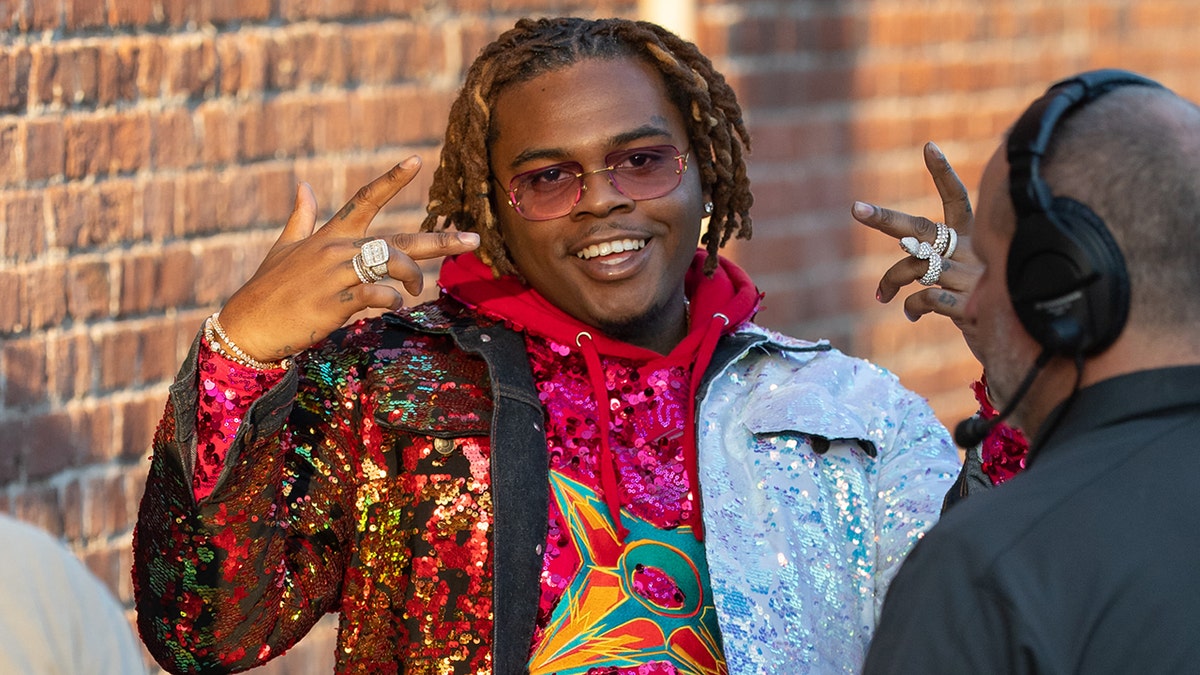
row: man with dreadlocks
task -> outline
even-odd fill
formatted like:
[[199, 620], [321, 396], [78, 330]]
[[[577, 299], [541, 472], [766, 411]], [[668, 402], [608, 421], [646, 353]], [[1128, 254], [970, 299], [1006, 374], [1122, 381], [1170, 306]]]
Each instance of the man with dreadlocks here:
[[[652, 24], [621, 20], [523, 20], [481, 52], [454, 104], [422, 234], [366, 237], [372, 217], [419, 169], [413, 157], [363, 188], [327, 224], [315, 229], [316, 197], [302, 185], [292, 217], [257, 272], [203, 327], [174, 385], [159, 429], [136, 533], [134, 573], [140, 632], [156, 659], [174, 673], [247, 669], [287, 650], [326, 612], [340, 612], [337, 672], [633, 674], [857, 671], [888, 582], [914, 541], [930, 526], [958, 469], [958, 456], [928, 406], [882, 370], [818, 343], [789, 339], [751, 323], [761, 296], [743, 271], [717, 254], [726, 239], [750, 236], [750, 196], [743, 155], [748, 138], [733, 91], [695, 46]], [[443, 257], [437, 300], [406, 309], [385, 275], [418, 294], [422, 277], [415, 260]], [[369, 306], [393, 311], [342, 326]]]

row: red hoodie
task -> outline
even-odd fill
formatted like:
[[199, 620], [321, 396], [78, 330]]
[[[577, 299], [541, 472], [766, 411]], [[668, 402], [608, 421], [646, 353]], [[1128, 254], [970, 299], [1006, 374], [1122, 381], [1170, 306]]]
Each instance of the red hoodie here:
[[[445, 260], [438, 283], [450, 296], [488, 316], [502, 320], [519, 330], [566, 348], [578, 348], [585, 361], [600, 429], [612, 430], [613, 421], [602, 358], [624, 359], [635, 364], [640, 372], [681, 366], [687, 372], [688, 392], [680, 429], [663, 429], [660, 434], [681, 436], [688, 482], [694, 492], [698, 483], [695, 413], [696, 392], [721, 335], [730, 333], [754, 316], [762, 296], [742, 269], [722, 258], [711, 278], [702, 273], [707, 253], [701, 249], [697, 252], [685, 279], [685, 290], [689, 303], [689, 334], [667, 356], [615, 339], [572, 317], [513, 276], [498, 277], [473, 252]], [[620, 518], [620, 501], [610, 433], [600, 433], [598, 463], [603, 497], [622, 540], [628, 533]], [[688, 517], [698, 539], [703, 536], [699, 509], [692, 509]]]

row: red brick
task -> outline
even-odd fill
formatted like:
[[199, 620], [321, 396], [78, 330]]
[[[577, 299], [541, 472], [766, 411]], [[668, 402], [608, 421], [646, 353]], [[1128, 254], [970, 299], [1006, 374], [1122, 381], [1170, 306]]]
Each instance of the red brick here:
[[13, 495], [11, 504], [13, 517], [41, 528], [56, 538], [62, 537], [63, 525], [62, 516], [56, 489], [45, 485], [28, 486]]
[[28, 409], [47, 402], [48, 396], [46, 370], [46, 343], [44, 338], [34, 337], [25, 339], [6, 341], [0, 348], [0, 358], [8, 385], [5, 391], [4, 404], [6, 408]]
[[193, 300], [194, 257], [185, 245], [178, 245], [169, 248], [128, 255], [121, 260], [121, 293], [119, 301], [119, 315], [123, 317], [140, 315], [161, 311], [169, 308], [191, 304]]
[[80, 459], [86, 450], [84, 446], [88, 439], [81, 438], [79, 434], [78, 410], [68, 411], [61, 409], [29, 416], [29, 425], [19, 444], [25, 448], [25, 474], [28, 480], [35, 481], [46, 479], [66, 469], [80, 465]]
[[108, 2], [109, 13], [108, 20], [110, 25], [114, 27], [137, 27], [151, 24], [154, 17], [155, 6], [159, 3], [149, 0], [124, 0], [120, 2]]
[[157, 98], [162, 95], [164, 63], [165, 59], [163, 45], [167, 38], [160, 38], [156, 36], [144, 36], [139, 41], [137, 71], [137, 85], [139, 94], [144, 98]]
[[240, 31], [236, 33], [218, 35], [216, 45], [221, 75], [220, 81], [221, 93], [228, 96], [246, 97], [264, 91], [267, 77], [267, 63], [270, 42], [260, 33], [254, 32]]
[[61, 24], [61, 20], [60, 3], [56, 1], [50, 2], [43, 1], [41, 2], [32, 2], [32, 11], [30, 15], [30, 29], [34, 31], [51, 30], [58, 28]]
[[262, 139], [264, 155], [276, 158], [293, 157], [310, 155], [313, 149], [312, 132], [313, 117], [310, 98], [297, 96], [281, 96], [267, 101], [261, 109], [262, 123], [256, 126], [255, 132]]
[[167, 24], [174, 27], [181, 27], [194, 19], [197, 12], [197, 7], [203, 3], [197, 3], [192, 0], [162, 0], [160, 3], [163, 17]]
[[7, 268], [0, 266], [0, 322], [0, 336], [11, 335], [25, 330], [27, 317], [23, 315], [24, 305], [21, 299], [23, 294], [24, 274], [23, 270]]
[[25, 172], [26, 138], [23, 122], [11, 118], [6, 121], [0, 121], [0, 186], [19, 184], [25, 180]]
[[192, 113], [185, 108], [173, 108], [160, 112], [149, 119], [149, 131], [152, 142], [151, 146], [152, 164], [156, 170], [192, 168], [197, 165], [202, 151], [202, 142], [197, 133], [196, 123]]
[[123, 420], [121, 451], [121, 457], [125, 459], [133, 459], [144, 456], [149, 452], [156, 427], [163, 413], [166, 398], [165, 391], [161, 394], [123, 402], [121, 415]]
[[110, 392], [128, 388], [136, 382], [134, 367], [137, 363], [138, 345], [136, 339], [131, 339], [130, 330], [121, 324], [114, 324], [118, 327], [96, 339], [99, 368], [99, 387], [102, 392]]
[[84, 489], [82, 484], [85, 479], [75, 478], [61, 488], [59, 495], [59, 506], [63, 524], [63, 538], [69, 541], [80, 541], [84, 539], [84, 504], [83, 493]]
[[132, 240], [134, 231], [137, 193], [134, 185], [130, 180], [113, 180], [90, 185], [70, 184], [65, 186], [49, 188], [48, 193], [54, 219], [57, 244], [76, 250], [85, 250], [98, 246]]
[[149, 165], [151, 135], [146, 114], [138, 112], [119, 115], [113, 119], [111, 161], [106, 170], [115, 173], [131, 173]]
[[40, 181], [54, 178], [62, 175], [64, 171], [64, 148], [65, 140], [62, 120], [54, 117], [30, 119], [26, 125], [26, 179], [32, 181]]
[[45, 232], [46, 234], [44, 200], [40, 192], [18, 192], [0, 195], [3, 205], [3, 216], [6, 229], [3, 249], [5, 257], [11, 260], [24, 261], [32, 260], [46, 251]]
[[140, 60], [140, 42], [134, 38], [125, 38], [108, 46], [100, 52], [99, 71], [99, 87], [98, 96], [100, 105], [107, 106], [120, 102], [137, 101], [139, 93], [138, 84]]
[[217, 245], [205, 246], [203, 251], [198, 257], [199, 262], [194, 283], [196, 304], [203, 306], [212, 306], [223, 302], [248, 279], [248, 275], [239, 274], [235, 262], [241, 259], [243, 251], [241, 246], [223, 244]]
[[47, 339], [47, 350], [49, 379], [51, 396], [58, 400], [65, 401], [84, 397], [92, 392], [95, 364], [94, 350], [95, 345], [87, 334], [82, 332], [71, 332]]
[[105, 3], [94, 0], [65, 0], [65, 30], [71, 32], [104, 27], [106, 23]]
[[179, 216], [176, 220], [176, 235], [188, 237], [200, 234], [210, 234], [220, 231], [216, 207], [212, 198], [216, 188], [216, 178], [210, 173], [193, 173], [183, 177], [177, 185], [176, 194], [181, 203], [181, 211], [176, 211]]
[[111, 548], [107, 548], [85, 550], [79, 556], [84, 564], [96, 578], [100, 580], [115, 596], [115, 589], [120, 585], [122, 576], [128, 576], [128, 568], [122, 569], [120, 552], [115, 548]]
[[24, 276], [20, 297], [22, 319], [30, 330], [38, 330], [60, 324], [66, 316], [66, 295], [62, 280], [65, 270], [64, 263], [56, 262], [45, 265], [29, 268]]
[[97, 46], [68, 43], [51, 43], [47, 44], [35, 44], [32, 48], [31, 78], [34, 86], [33, 94], [38, 102], [58, 107], [93, 106], [98, 101], [99, 85], [99, 50]]
[[28, 105], [28, 86], [32, 60], [31, 52], [25, 45], [14, 45], [4, 49], [0, 54], [0, 113], [22, 113]]
[[85, 539], [104, 541], [111, 533], [126, 531], [133, 525], [133, 514], [129, 512], [125, 489], [125, 478], [120, 472], [101, 476], [90, 476], [84, 486], [84, 523], [83, 532]]
[[69, 317], [77, 321], [87, 321], [108, 316], [112, 285], [110, 267], [106, 261], [94, 259], [75, 259], [68, 261], [65, 282], [67, 298], [67, 310]]
[[111, 157], [113, 134], [113, 122], [107, 115], [74, 115], [65, 119], [65, 173], [68, 179], [80, 179], [86, 176], [94, 176], [103, 174], [111, 163]]
[[174, 181], [168, 178], [151, 180], [145, 183], [142, 188], [142, 217], [141, 236], [152, 242], [160, 242], [173, 235], [175, 228], [175, 213], [176, 209], [175, 196], [176, 191]]
[[216, 80], [217, 66], [215, 46], [212, 39], [193, 34], [166, 42], [164, 56], [166, 60], [164, 66], [168, 95], [183, 95], [191, 99], [205, 98], [216, 93]]

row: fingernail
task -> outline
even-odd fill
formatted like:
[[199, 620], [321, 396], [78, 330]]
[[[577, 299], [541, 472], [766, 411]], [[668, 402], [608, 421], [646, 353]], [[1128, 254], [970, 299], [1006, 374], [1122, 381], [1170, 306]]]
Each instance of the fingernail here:
[[479, 234], [472, 232], [459, 232], [457, 235], [458, 242], [469, 245], [478, 245], [480, 241], [480, 237]]
[[420, 159], [417, 155], [413, 155], [403, 160], [400, 164], [401, 167], [407, 169], [411, 168], [420, 164]]
[[859, 201], [855, 201], [852, 207], [852, 212], [855, 217], [865, 218], [871, 216], [874, 212], [874, 208], [872, 205]]

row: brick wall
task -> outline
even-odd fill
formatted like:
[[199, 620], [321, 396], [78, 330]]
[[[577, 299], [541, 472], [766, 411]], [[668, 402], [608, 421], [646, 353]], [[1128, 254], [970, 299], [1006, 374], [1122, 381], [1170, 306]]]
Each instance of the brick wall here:
[[[466, 64], [485, 42], [524, 13], [633, 14], [636, 2], [354, 0], [0, 0], [0, 378], [0, 508], [62, 536], [126, 604], [130, 601], [128, 544], [151, 438], [170, 378], [200, 322], [250, 275], [289, 212], [296, 181], [310, 182], [328, 215], [361, 184], [413, 151], [433, 165], [449, 101]], [[1053, 78], [1086, 68], [1116, 65], [1140, 70], [1200, 99], [1199, 9], [1189, 0], [974, 3], [885, 1], [698, 1], [695, 38], [739, 90], [755, 140], [751, 174], [756, 186], [755, 238], [730, 249], [768, 294], [762, 322], [800, 336], [820, 337], [891, 367], [950, 422], [973, 408], [966, 384], [978, 371], [949, 323], [931, 317], [909, 326], [897, 304], [881, 308], [872, 300], [876, 280], [899, 252], [891, 240], [852, 223], [848, 205], [857, 198], [936, 216], [938, 203], [919, 156], [923, 141], [938, 141], [971, 189], [1003, 128]], [[262, 670], [274, 673], [330, 672], [332, 622], [328, 620], [290, 655]], [[379, 229], [412, 228], [419, 219], [428, 171], [381, 216]]]

